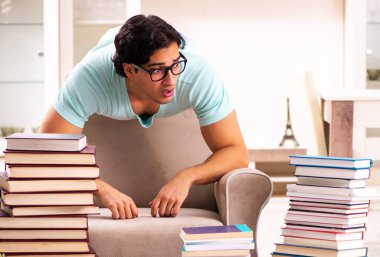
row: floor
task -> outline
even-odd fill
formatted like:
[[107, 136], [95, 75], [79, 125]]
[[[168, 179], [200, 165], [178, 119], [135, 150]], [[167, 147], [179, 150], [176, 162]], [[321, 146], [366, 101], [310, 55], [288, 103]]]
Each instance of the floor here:
[[[257, 241], [259, 257], [269, 257], [271, 252], [274, 250], [274, 243], [278, 242], [282, 242], [281, 232], [281, 228], [284, 224], [283, 220], [287, 210], [289, 202], [286, 197], [273, 197], [263, 211], [260, 219], [258, 231], [258, 243]], [[367, 224], [367, 230], [365, 233], [365, 245], [369, 247], [368, 257], [380, 257], [380, 223], [378, 220], [380, 217], [380, 197], [376, 196], [371, 202], [369, 214], [369, 221]]]

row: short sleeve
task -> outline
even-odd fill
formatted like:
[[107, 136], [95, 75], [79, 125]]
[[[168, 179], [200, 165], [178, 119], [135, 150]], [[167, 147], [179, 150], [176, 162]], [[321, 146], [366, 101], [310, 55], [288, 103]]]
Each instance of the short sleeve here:
[[233, 107], [228, 93], [224, 86], [223, 81], [219, 78], [214, 70], [207, 64], [205, 64], [199, 73], [195, 82], [194, 86], [194, 90], [191, 95], [194, 106], [194, 110], [196, 114], [199, 121], [200, 126], [206, 126], [219, 121], [226, 117], [233, 111]]

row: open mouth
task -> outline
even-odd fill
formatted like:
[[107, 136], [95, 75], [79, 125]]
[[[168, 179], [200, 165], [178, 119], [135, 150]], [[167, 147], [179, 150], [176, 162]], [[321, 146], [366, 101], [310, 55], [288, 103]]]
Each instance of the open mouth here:
[[174, 93], [174, 89], [170, 90], [163, 90], [161, 91], [161, 95], [168, 98], [168, 97], [172, 97]]

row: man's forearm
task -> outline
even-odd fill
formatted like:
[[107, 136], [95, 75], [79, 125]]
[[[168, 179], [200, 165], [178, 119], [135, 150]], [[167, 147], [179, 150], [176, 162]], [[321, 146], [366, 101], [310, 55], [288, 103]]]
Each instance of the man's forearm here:
[[247, 167], [249, 158], [248, 152], [245, 147], [233, 146], [229, 146], [220, 149], [213, 153], [204, 163], [185, 169], [177, 175], [182, 176], [191, 181], [191, 184], [205, 184], [217, 181], [221, 177], [227, 173], [235, 169]]

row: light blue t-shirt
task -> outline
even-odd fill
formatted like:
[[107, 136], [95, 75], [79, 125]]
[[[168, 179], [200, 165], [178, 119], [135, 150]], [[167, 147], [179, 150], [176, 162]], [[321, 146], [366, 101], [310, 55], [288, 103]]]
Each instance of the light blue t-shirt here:
[[57, 100], [54, 105], [55, 110], [66, 120], [76, 126], [82, 128], [90, 116], [95, 113], [116, 119], [123, 120], [138, 119], [143, 127], [147, 128], [151, 126], [155, 117], [163, 117], [173, 115], [189, 108], [194, 110], [201, 126], [206, 126], [221, 120], [231, 113], [233, 109], [227, 92], [221, 79], [217, 77], [214, 71], [201, 55], [191, 45], [186, 39], [186, 47], [179, 51], [188, 59], [186, 69], [178, 78], [173, 99], [170, 103], [160, 105], [158, 112], [147, 118], [142, 119], [133, 112], [129, 99], [124, 77], [117, 74], [112, 61], [112, 57], [115, 53], [114, 38], [118, 30], [114, 29], [104, 35], [99, 42], [71, 72], [60, 91]]

